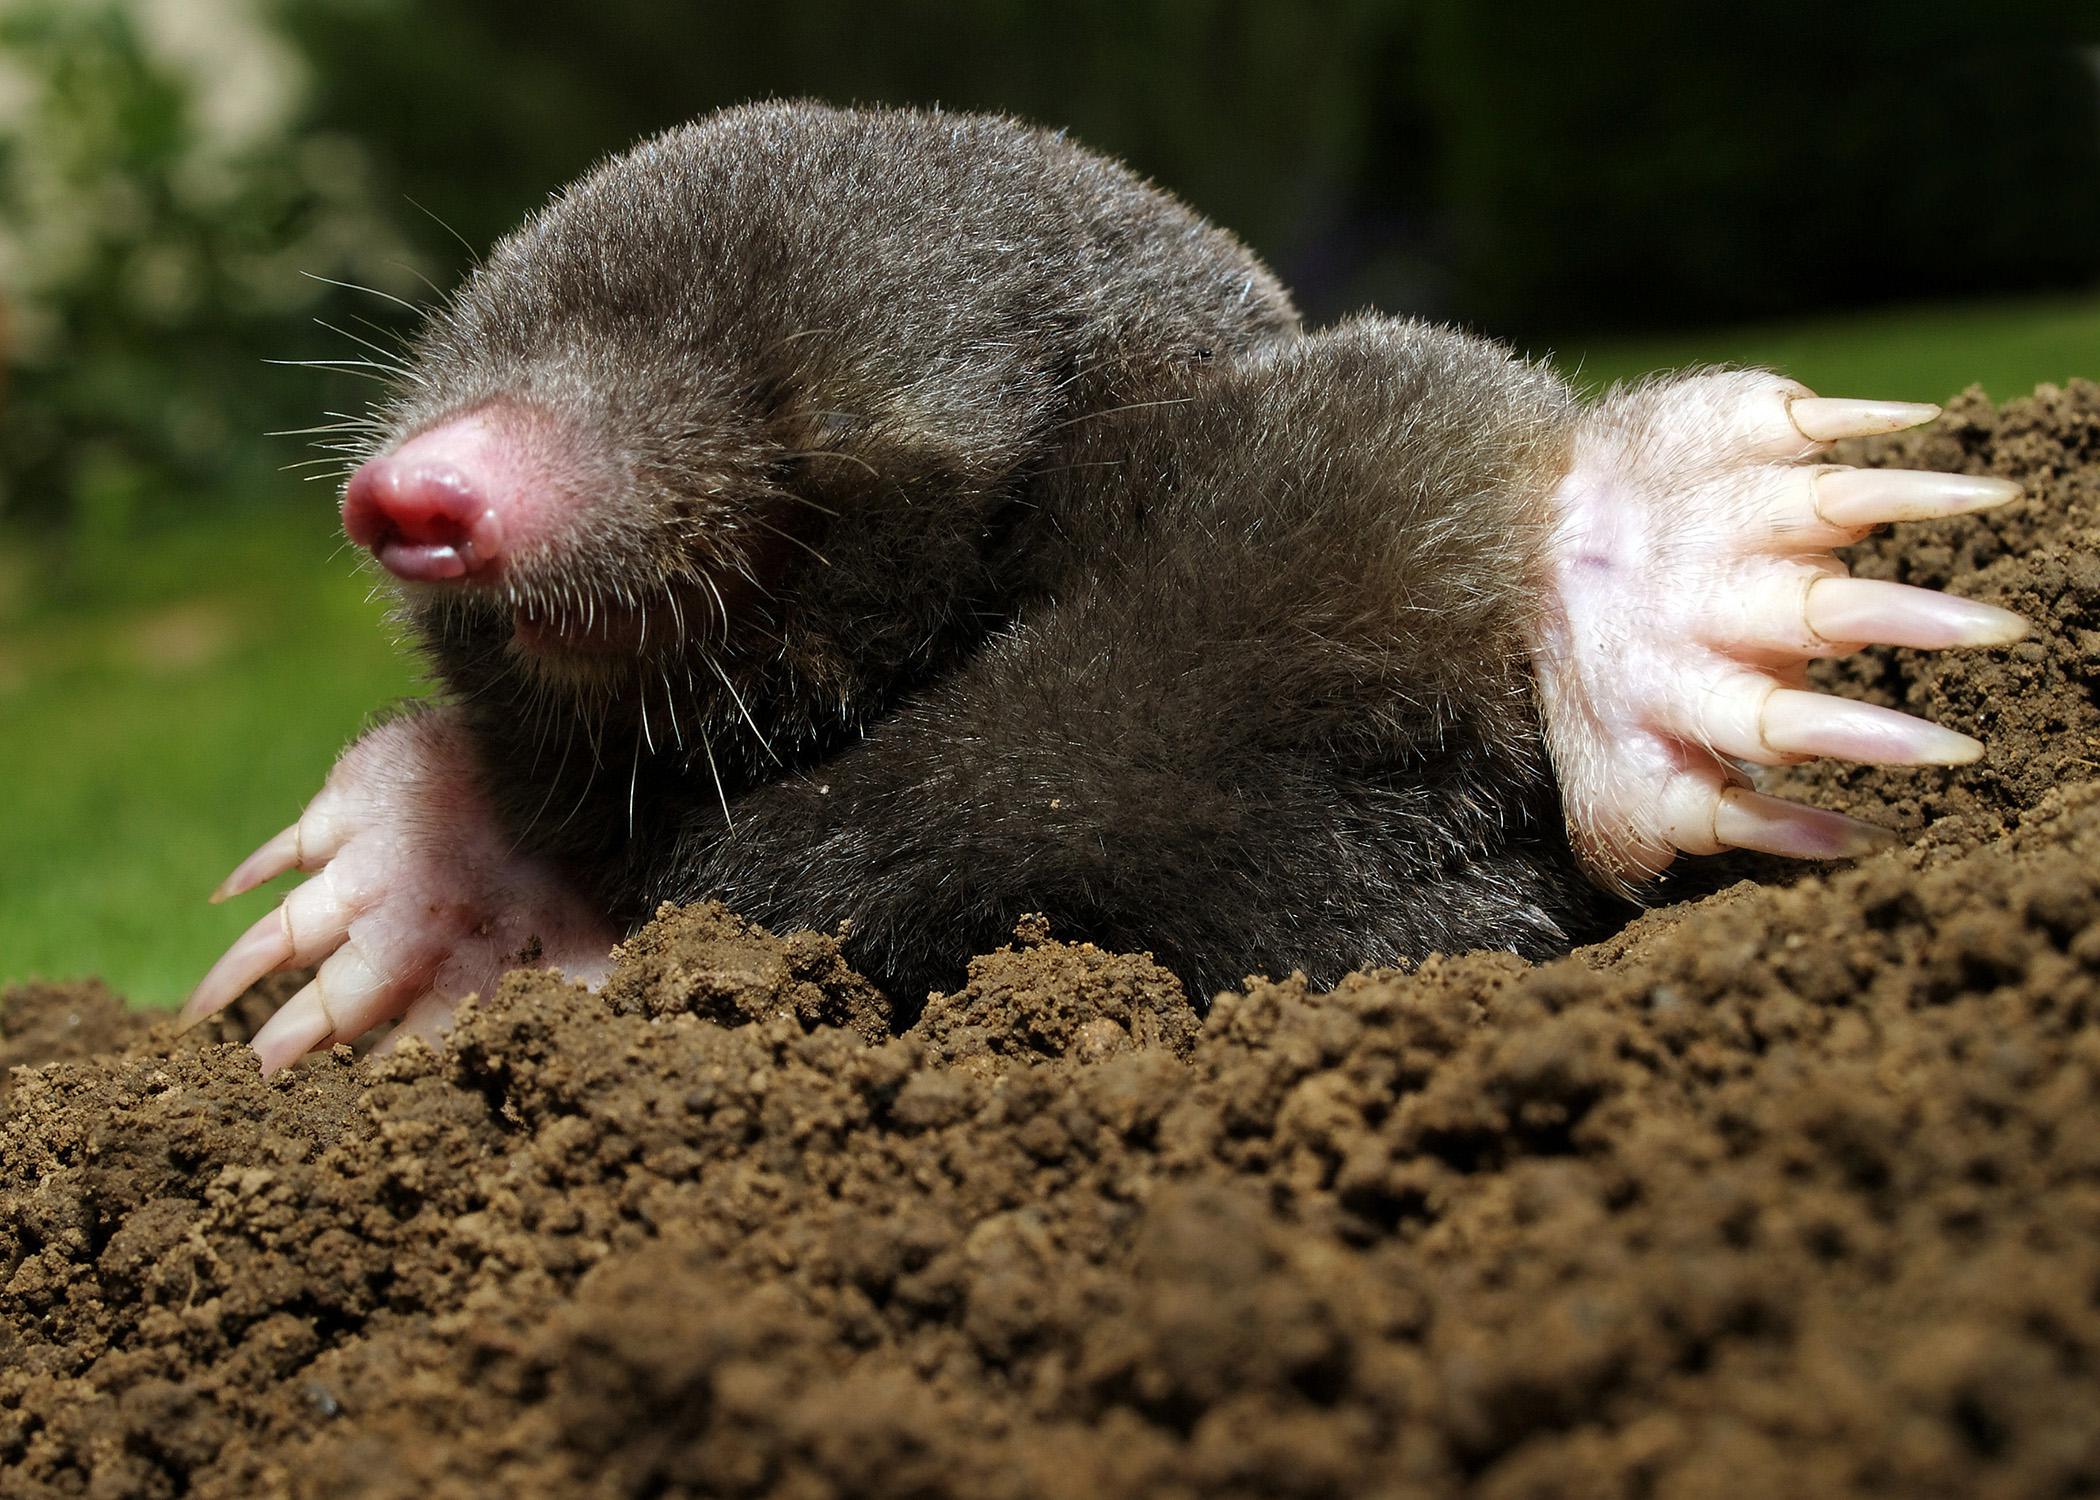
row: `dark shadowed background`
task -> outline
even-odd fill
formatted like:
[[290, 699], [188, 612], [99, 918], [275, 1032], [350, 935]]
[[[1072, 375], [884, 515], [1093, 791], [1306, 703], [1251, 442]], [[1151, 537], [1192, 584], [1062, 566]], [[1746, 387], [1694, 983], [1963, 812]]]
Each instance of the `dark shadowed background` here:
[[200, 906], [223, 865], [291, 816], [363, 713], [411, 685], [352, 566], [332, 545], [333, 459], [264, 432], [327, 423], [365, 399], [367, 369], [318, 371], [263, 360], [377, 360], [469, 256], [599, 155], [716, 106], [768, 94], [1014, 111], [1124, 158], [1250, 240], [1320, 320], [1366, 305], [1467, 322], [1595, 380], [1704, 357], [1778, 361], [1833, 393], [1935, 398], [1977, 379], [2001, 397], [2100, 366], [2100, 36], [2087, 7], [2066, 5], [1774, 7], [1311, 0], [665, 3], [661, 0], [4, 0], [0, 7], [0, 974], [105, 972], [136, 994], [166, 1000], [250, 914]]

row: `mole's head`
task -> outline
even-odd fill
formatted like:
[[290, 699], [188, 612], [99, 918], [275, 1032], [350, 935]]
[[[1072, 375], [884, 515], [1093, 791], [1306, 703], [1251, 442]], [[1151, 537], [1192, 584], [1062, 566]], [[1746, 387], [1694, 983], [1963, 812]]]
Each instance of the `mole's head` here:
[[1059, 138], [991, 117], [769, 103], [728, 111], [652, 139], [584, 176], [500, 244], [429, 321], [342, 505], [347, 532], [398, 580], [407, 611], [455, 688], [505, 705], [569, 689], [604, 707], [655, 700], [787, 737], [857, 721], [860, 704], [936, 667], [945, 647], [997, 623], [995, 558], [1030, 521], [1020, 488], [1076, 418], [1130, 400], [1153, 379], [1295, 326], [1287, 297], [1244, 248], [1133, 176]]
[[1041, 279], [1041, 258], [1014, 254], [1012, 194], [987, 194], [986, 151], [1025, 156], [1027, 135], [997, 121], [931, 131], [918, 117], [771, 106], [738, 111], [659, 137], [587, 174], [496, 247], [423, 328], [373, 447], [342, 495], [346, 532], [397, 580], [406, 611], [455, 687], [481, 692], [489, 675], [615, 705], [632, 685], [715, 713], [719, 686], [748, 700], [758, 676], [794, 674], [785, 713], [836, 721], [875, 657], [909, 660], [957, 613], [990, 523], [1067, 377], [1028, 278]]
[[656, 296], [640, 266], [615, 256], [591, 267], [579, 245], [551, 243], [543, 225], [539, 245], [507, 241], [425, 328], [381, 445], [353, 472], [342, 498], [343, 527], [398, 583], [407, 612], [444, 656], [448, 642], [550, 683], [608, 682], [702, 646], [719, 650], [733, 622], [779, 586], [787, 549], [810, 548], [831, 509], [793, 471], [795, 449], [738, 350], [699, 336]]
[[770, 630], [795, 561], [814, 559], [844, 496], [836, 474], [810, 471], [851, 445], [830, 428], [843, 420], [808, 405], [824, 373], [795, 367], [790, 326], [793, 311], [756, 292], [749, 247], [708, 229], [704, 163], [659, 144], [657, 172], [629, 158], [597, 170], [504, 240], [427, 322], [388, 409], [381, 441], [350, 478], [341, 502], [345, 532], [397, 581], [405, 609], [451, 678], [500, 671], [542, 688], [591, 688], [612, 699], [629, 680], [711, 678], [704, 662], [757, 632]]

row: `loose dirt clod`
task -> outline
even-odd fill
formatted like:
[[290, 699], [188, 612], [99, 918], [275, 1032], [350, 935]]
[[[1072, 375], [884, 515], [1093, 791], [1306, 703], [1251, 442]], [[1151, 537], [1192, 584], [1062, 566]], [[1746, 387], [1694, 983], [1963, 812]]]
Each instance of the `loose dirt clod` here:
[[1877, 446], [1873, 459], [2015, 475], [2032, 491], [2013, 512], [1913, 528], [1860, 549], [1860, 570], [1986, 598], [2035, 617], [2033, 641], [1992, 656], [1867, 652], [1824, 670], [1849, 691], [1977, 730], [1992, 747], [1983, 766], [1941, 774], [1818, 767], [1790, 773], [1795, 790], [1902, 826], [1910, 844], [1855, 867], [1730, 888], [1650, 913], [1610, 941], [1543, 967], [1480, 953], [1352, 979], [1323, 996], [1288, 978], [1219, 998], [1204, 1020], [1158, 967], [1026, 929], [904, 1033], [827, 936], [770, 936], [713, 907], [666, 911], [630, 944], [601, 996], [522, 973], [467, 1009], [448, 1052], [324, 1058], [265, 1084], [247, 1051], [204, 1033], [177, 1043], [95, 986], [17, 988], [0, 1011], [0, 1060], [23, 1064], [0, 1097], [0, 1496], [1160, 1496], [1372, 1494], [1391, 1497], [2065, 1496], [2100, 1492], [2100, 414], [2100, 387], [2078, 384], [1995, 410], [1972, 394], [1930, 435]]

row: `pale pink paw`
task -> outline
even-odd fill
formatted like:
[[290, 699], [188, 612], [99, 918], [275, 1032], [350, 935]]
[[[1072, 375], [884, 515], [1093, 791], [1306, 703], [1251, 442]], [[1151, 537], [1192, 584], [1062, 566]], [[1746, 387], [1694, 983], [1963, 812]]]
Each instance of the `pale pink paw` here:
[[1662, 871], [1679, 853], [1706, 854], [1734, 846], [1809, 858], [1855, 855], [1886, 841], [1883, 831], [1842, 815], [1783, 801], [1752, 790], [1746, 769], [1830, 756], [1880, 764], [1953, 765], [1976, 759], [1983, 747], [1969, 736], [1879, 707], [1804, 691], [1806, 663], [1875, 643], [1927, 648], [2006, 644], [2025, 632], [2021, 618], [1991, 606], [1892, 583], [1851, 579], [1833, 551], [1883, 524], [1987, 509], [2017, 497], [2018, 487], [2004, 480], [1897, 470], [1850, 469], [1818, 462], [1832, 441], [1913, 427], [1938, 415], [1931, 405], [1820, 399], [1798, 384], [1763, 372], [1720, 372], [1615, 391], [1580, 423], [1570, 472], [1557, 489], [1546, 595], [1533, 649], [1548, 737], [1576, 852], [1599, 878], [1629, 887]]
[[320, 1047], [351, 1040], [388, 1020], [401, 1019], [396, 1035], [436, 1036], [459, 998], [491, 987], [504, 971], [528, 962], [594, 985], [603, 979], [615, 933], [603, 916], [538, 859], [514, 852], [480, 789], [479, 771], [464, 737], [440, 711], [397, 720], [364, 736], [346, 751], [300, 819], [243, 862], [214, 894], [214, 901], [238, 895], [294, 868], [313, 875], [238, 939], [199, 984], [179, 1018], [189, 1026], [222, 1009], [269, 972], [319, 964], [315, 978], [283, 1005], [252, 1039], [267, 1074]]

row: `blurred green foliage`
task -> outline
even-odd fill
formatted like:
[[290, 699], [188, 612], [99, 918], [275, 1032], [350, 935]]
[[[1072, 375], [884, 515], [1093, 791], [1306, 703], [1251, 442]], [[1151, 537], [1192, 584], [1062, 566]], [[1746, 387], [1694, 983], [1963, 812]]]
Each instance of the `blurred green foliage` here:
[[294, 817], [342, 746], [373, 713], [411, 689], [415, 673], [386, 630], [369, 584], [337, 546], [328, 508], [295, 513], [244, 504], [233, 512], [165, 516], [89, 576], [61, 559], [62, 537], [0, 528], [0, 846], [0, 983], [39, 974], [55, 978], [99, 973], [126, 993], [153, 1004], [171, 1003], [264, 907], [262, 898], [215, 908], [204, 897], [235, 860]]
[[307, 124], [308, 67], [271, 12], [248, 0], [11, 0], [0, 12], [0, 277], [8, 373], [0, 464], [0, 512], [71, 519], [82, 546], [113, 543], [163, 496], [211, 489], [259, 458], [264, 428], [307, 411], [313, 394], [260, 364], [265, 351], [283, 351], [305, 313], [346, 299], [316, 276], [408, 284], [409, 245], [373, 203], [369, 154], [352, 138]]

